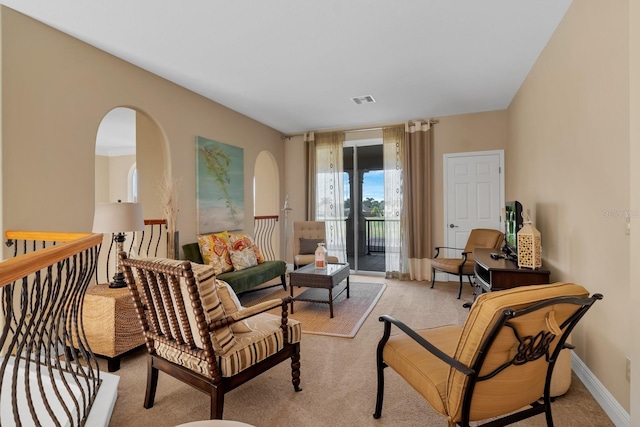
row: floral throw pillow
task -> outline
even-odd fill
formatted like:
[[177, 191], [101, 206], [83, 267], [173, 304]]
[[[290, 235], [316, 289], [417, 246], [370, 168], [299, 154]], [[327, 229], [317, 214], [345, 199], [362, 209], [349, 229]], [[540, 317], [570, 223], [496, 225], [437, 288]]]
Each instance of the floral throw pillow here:
[[232, 250], [242, 250], [248, 247], [253, 249], [258, 264], [262, 264], [265, 260], [264, 256], [260, 249], [249, 235], [243, 234], [230, 234], [229, 239]]
[[258, 264], [254, 249], [250, 247], [246, 247], [241, 250], [231, 250], [230, 253], [232, 263], [235, 271], [241, 271], [241, 270], [255, 266]]
[[212, 266], [216, 275], [218, 275], [233, 270], [233, 265], [229, 254], [230, 248], [229, 233], [225, 231], [220, 233], [198, 236], [198, 242], [203, 260], [204, 263]]

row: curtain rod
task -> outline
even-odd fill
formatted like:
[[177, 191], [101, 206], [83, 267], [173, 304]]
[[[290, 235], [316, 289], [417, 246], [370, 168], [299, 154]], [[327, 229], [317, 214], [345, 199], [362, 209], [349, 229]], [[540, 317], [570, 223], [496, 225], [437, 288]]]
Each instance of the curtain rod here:
[[[381, 130], [385, 128], [393, 126], [402, 125], [407, 122], [397, 122], [375, 127], [367, 128], [339, 128], [331, 130], [331, 129], [315, 131], [316, 133], [321, 132], [338, 132], [342, 131], [346, 133], [350, 133], [370, 131]], [[296, 134], [286, 134], [281, 136], [281, 139], [290, 139], [295, 136], [304, 136], [305, 133], [300, 133]], [[438, 124], [440, 119], [428, 119], [427, 122], [431, 125]], [[417, 120], [409, 120], [412, 121], [419, 121]]]

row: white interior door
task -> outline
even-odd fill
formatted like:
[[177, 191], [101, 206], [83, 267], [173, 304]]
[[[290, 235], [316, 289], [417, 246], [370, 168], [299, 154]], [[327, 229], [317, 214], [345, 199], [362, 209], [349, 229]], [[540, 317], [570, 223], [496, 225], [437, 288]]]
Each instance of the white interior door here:
[[[444, 154], [444, 191], [445, 245], [450, 247], [464, 248], [471, 230], [477, 228], [502, 229], [501, 211], [504, 206], [504, 154], [503, 150], [449, 154]], [[446, 255], [450, 257], [460, 257], [461, 251], [449, 251]]]

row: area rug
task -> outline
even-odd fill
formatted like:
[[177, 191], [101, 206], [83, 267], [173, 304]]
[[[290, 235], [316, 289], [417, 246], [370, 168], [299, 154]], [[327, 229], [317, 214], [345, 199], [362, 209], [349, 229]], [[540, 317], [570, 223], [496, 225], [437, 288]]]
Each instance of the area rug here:
[[[330, 319], [329, 312], [329, 304], [321, 303], [298, 301], [294, 303], [294, 314], [289, 313], [289, 317], [301, 321], [303, 333], [341, 337], [353, 338], [381, 296], [387, 286], [383, 283], [372, 283], [350, 282], [350, 297], [346, 299], [346, 292], [342, 292], [339, 296], [335, 298], [333, 303], [334, 317]], [[270, 299], [287, 297], [291, 295], [289, 290], [285, 291], [280, 287], [277, 291], [268, 290], [240, 295], [240, 301], [245, 306], [250, 306]], [[346, 282], [333, 289], [334, 296], [340, 293], [346, 286]], [[295, 288], [294, 289], [294, 298], [308, 288]], [[279, 315], [281, 309], [271, 310], [271, 313]], [[328, 299], [328, 290], [324, 290], [326, 294]]]

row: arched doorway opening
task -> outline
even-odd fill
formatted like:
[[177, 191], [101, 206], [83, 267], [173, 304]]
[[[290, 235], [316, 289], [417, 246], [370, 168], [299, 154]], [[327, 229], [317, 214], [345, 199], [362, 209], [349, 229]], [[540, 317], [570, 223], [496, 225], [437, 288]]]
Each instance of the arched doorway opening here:
[[269, 245], [273, 253], [275, 258], [285, 260], [285, 249], [281, 247], [281, 230], [284, 230], [284, 225], [277, 226], [280, 222], [282, 212], [279, 211], [280, 199], [280, 183], [278, 166], [274, 156], [269, 151], [263, 151], [258, 154], [254, 167], [253, 193], [254, 205], [254, 218], [272, 217], [276, 217], [274, 230], [265, 237], [261, 229], [262, 219], [256, 219], [254, 222], [254, 233], [257, 240], [263, 240], [258, 245]]
[[[139, 109], [127, 107], [116, 107], [105, 114], [98, 128], [96, 137], [95, 172], [95, 203], [132, 202], [142, 203], [144, 219], [163, 219], [163, 209], [158, 187], [166, 173], [169, 177], [171, 170], [168, 153], [168, 144], [163, 131], [154, 119]], [[97, 283], [105, 283], [110, 280], [109, 276], [115, 271], [115, 256], [106, 257], [101, 254], [98, 264]], [[102, 252], [108, 252], [111, 242], [111, 236], [105, 235]], [[159, 247], [158, 256], [166, 256], [166, 244]], [[124, 248], [129, 249], [132, 238], [128, 237]]]

